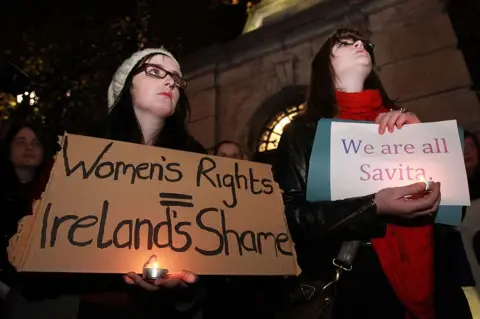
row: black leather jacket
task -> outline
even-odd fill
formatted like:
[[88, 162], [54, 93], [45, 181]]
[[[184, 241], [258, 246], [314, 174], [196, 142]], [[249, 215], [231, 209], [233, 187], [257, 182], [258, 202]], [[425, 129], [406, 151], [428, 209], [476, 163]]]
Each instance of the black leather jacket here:
[[338, 254], [342, 241], [349, 240], [357, 240], [368, 241], [372, 238], [384, 236], [386, 229], [386, 224], [382, 217], [377, 215], [374, 203], [374, 195], [335, 201], [315, 202], [307, 202], [306, 197], [306, 189], [310, 158], [317, 124], [302, 117], [298, 117], [286, 127], [282, 135], [278, 150], [278, 161], [274, 168], [275, 178], [283, 192], [286, 217], [293, 241], [297, 252], [299, 265], [307, 276], [324, 280], [331, 279], [333, 274], [332, 259]]

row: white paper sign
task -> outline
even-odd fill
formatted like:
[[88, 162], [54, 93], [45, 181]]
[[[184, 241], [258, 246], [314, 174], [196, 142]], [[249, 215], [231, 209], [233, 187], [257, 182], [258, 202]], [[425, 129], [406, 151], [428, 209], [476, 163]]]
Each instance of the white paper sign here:
[[420, 181], [432, 181], [441, 182], [441, 205], [470, 205], [467, 179], [462, 150], [456, 120], [439, 122], [405, 125], [402, 129], [380, 135], [377, 124], [353, 123], [331, 122], [331, 198], [335, 200], [371, 194], [387, 187], [405, 186]]

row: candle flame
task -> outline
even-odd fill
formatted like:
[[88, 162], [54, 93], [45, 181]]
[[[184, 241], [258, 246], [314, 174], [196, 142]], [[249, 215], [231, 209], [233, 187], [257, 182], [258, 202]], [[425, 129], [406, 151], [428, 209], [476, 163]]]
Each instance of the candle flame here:
[[159, 264], [155, 255], [152, 255], [144, 265], [143, 267], [146, 268], [153, 268], [158, 269], [160, 268]]
[[424, 176], [421, 176], [420, 179], [421, 182], [425, 183], [425, 191], [429, 191], [432, 184], [431, 184], [432, 182], [431, 181], [427, 181]]

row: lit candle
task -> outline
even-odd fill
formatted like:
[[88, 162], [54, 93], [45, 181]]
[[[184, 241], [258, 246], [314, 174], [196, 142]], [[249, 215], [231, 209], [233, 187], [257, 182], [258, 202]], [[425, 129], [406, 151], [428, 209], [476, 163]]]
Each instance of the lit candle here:
[[433, 182], [434, 181], [424, 181], [426, 185], [425, 187], [425, 191], [430, 191], [431, 186]]
[[404, 199], [411, 200], [419, 199], [424, 197], [428, 195], [431, 191], [431, 186], [433, 182], [434, 181], [426, 181], [425, 178], [421, 177], [421, 182], [425, 183], [425, 189], [422, 191], [418, 193], [405, 196]]
[[150, 257], [150, 258], [144, 266], [143, 271], [143, 278], [146, 280], [153, 280], [161, 278], [163, 278], [167, 275], [168, 271], [167, 269], [161, 268], [160, 267], [155, 255], [154, 255]]
[[422, 176], [421, 175], [420, 180], [421, 182], [425, 183], [425, 191], [430, 191], [431, 186], [433, 182], [434, 181], [428, 181]]

